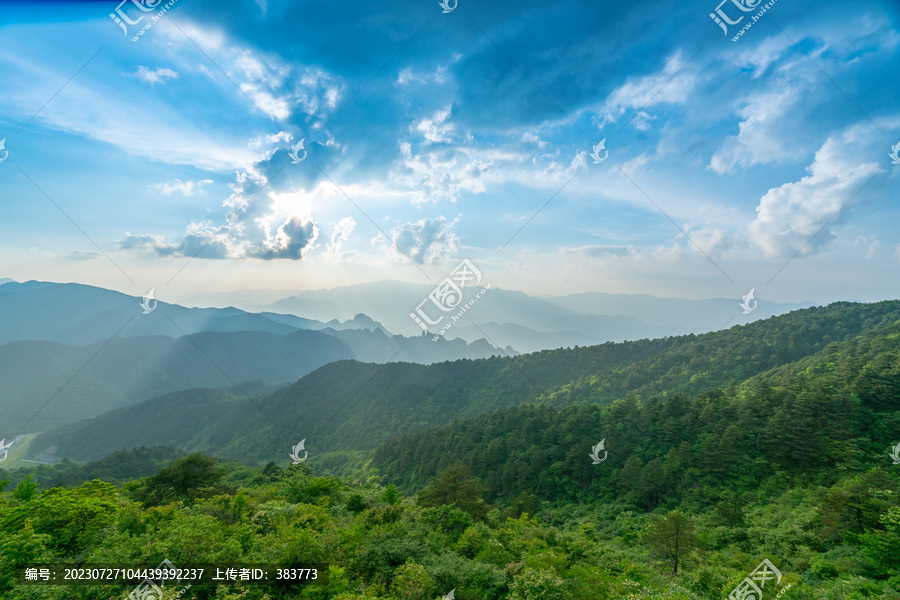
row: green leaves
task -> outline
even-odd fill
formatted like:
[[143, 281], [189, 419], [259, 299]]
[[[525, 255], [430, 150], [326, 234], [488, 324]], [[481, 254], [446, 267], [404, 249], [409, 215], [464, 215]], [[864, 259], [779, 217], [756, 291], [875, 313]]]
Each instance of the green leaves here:
[[654, 517], [642, 535], [642, 540], [653, 554], [661, 558], [669, 564], [673, 575], [678, 575], [680, 567], [683, 568], [685, 560], [698, 544], [698, 540], [694, 523], [692, 519], [679, 510], [675, 510], [662, 517]]
[[225, 471], [215, 467], [215, 460], [200, 453], [195, 453], [177, 460], [145, 480], [143, 487], [135, 490], [135, 497], [143, 503], [145, 507], [157, 506], [176, 501], [191, 504], [195, 499], [208, 497], [225, 493], [230, 488], [220, 483]]
[[75, 489], [53, 488], [36, 497], [33, 493], [31, 499], [19, 506], [6, 508], [0, 511], [0, 530], [6, 534], [14, 533], [28, 524], [38, 533], [48, 535], [48, 546], [63, 555], [73, 555], [89, 547], [99, 539], [104, 530], [115, 522], [115, 517], [122, 507], [115, 488], [109, 484], [96, 480]]
[[477, 479], [472, 478], [469, 469], [460, 463], [454, 463], [433, 478], [429, 485], [418, 494], [418, 505], [425, 507], [436, 507], [444, 505], [455, 505], [476, 519], [483, 519], [487, 512], [487, 507], [482, 497], [485, 489]]
[[33, 474], [29, 474], [24, 480], [17, 485], [13, 492], [13, 497], [18, 500], [24, 502], [30, 501], [36, 494], [37, 483], [32, 482]]

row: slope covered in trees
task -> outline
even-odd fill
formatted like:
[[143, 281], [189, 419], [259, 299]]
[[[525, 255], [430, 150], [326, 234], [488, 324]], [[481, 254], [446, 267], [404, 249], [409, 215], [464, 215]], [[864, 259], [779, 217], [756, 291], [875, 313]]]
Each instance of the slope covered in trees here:
[[[148, 444], [148, 437], [187, 451], [199, 450], [237, 459], [266, 461], [283, 459], [290, 447], [305, 438], [308, 451], [327, 460], [329, 469], [339, 471], [350, 462], [358, 466], [363, 455], [391, 437], [531, 402], [548, 402], [558, 406], [591, 403], [606, 405], [631, 393], [635, 398], [666, 397], [677, 393], [696, 394], [740, 381], [823, 350], [831, 342], [852, 339], [868, 331], [880, 330], [900, 319], [900, 301], [867, 304], [839, 303], [825, 307], [811, 308], [714, 333], [542, 352], [515, 357], [457, 361], [424, 366], [406, 363], [368, 364], [342, 360], [317, 369], [292, 385], [253, 401], [241, 398], [211, 404], [193, 420], [195, 427], [174, 429], [161, 419], [140, 420], [136, 411], [151, 413], [156, 402], [172, 405], [171, 399], [149, 401], [146, 405], [48, 434], [45, 440], [60, 447], [60, 454], [82, 459], [125, 448], [128, 432], [144, 437], [133, 445]], [[94, 454], [85, 455], [81, 442], [90, 438]], [[190, 404], [189, 394], [181, 400]]]
[[[317, 477], [303, 466], [251, 468], [217, 465], [213, 459], [196, 454], [181, 458], [154, 475], [118, 488], [99, 480], [72, 487], [42, 490], [27, 479], [0, 495], [0, 596], [14, 600], [67, 600], [124, 599], [134, 586], [29, 586], [15, 581], [26, 563], [44, 561], [73, 566], [94, 563], [137, 564], [152, 567], [167, 559], [179, 567], [200, 563], [264, 563], [283, 566], [317, 562], [323, 570], [320, 582], [285, 591], [220, 583], [193, 586], [186, 597], [201, 600], [437, 600], [453, 590], [457, 600], [721, 600], [766, 558], [781, 572], [767, 589], [772, 594], [788, 591], [795, 600], [886, 600], [896, 598], [900, 587], [900, 500], [900, 476], [877, 468], [865, 473], [840, 475], [832, 485], [788, 484], [784, 481], [749, 492], [706, 490], [710, 501], [701, 506], [691, 501], [649, 513], [626, 498], [608, 502], [595, 499], [577, 503], [543, 503], [521, 498], [510, 502], [485, 503], [482, 484], [458, 463], [439, 473], [415, 496], [405, 495], [389, 485], [351, 483], [332, 477]], [[173, 600], [179, 587], [166, 586], [160, 600]]]
[[[683, 390], [662, 396], [627, 394], [611, 402], [581, 402], [560, 384], [499, 409], [387, 440], [378, 447], [373, 462], [357, 471], [364, 484], [311, 472], [328, 465], [312, 452], [304, 465], [247, 467], [195, 453], [178, 459], [150, 475], [115, 486], [101, 480], [44, 490], [36, 476], [80, 468], [86, 478], [105, 467], [111, 480], [141, 468], [170, 450], [127, 452], [93, 465], [4, 474], [1, 470], [0, 493], [0, 596], [16, 600], [124, 598], [132, 587], [28, 587], [15, 582], [16, 569], [29, 562], [128, 562], [155, 566], [165, 558], [177, 565], [202, 562], [326, 563], [327, 581], [288, 591], [223, 585], [193, 587], [188, 597], [203, 600], [436, 600], [453, 590], [457, 600], [722, 600], [766, 559], [781, 572], [763, 597], [802, 600], [896, 600], [900, 593], [900, 467], [887, 455], [900, 430], [900, 323], [870, 312], [853, 333], [827, 345], [815, 341], [815, 328], [834, 324], [821, 312], [814, 327], [772, 327], [778, 344], [795, 334], [794, 348], [819, 348], [747, 378], [695, 393]], [[441, 399], [481, 397], [486, 405], [510, 392], [490, 367], [521, 365], [519, 359], [446, 363], [424, 372], [414, 365], [358, 365], [384, 397], [452, 385]], [[346, 365], [337, 364], [310, 374], [295, 412], [318, 405], [340, 434], [345, 406], [357, 381], [338, 380]], [[735, 352], [769, 345], [731, 331], [719, 342]], [[362, 417], [378, 428], [377, 411], [391, 404], [374, 403], [361, 415], [347, 415], [358, 432]], [[459, 378], [460, 364], [497, 387], [482, 390]], [[297, 383], [258, 400], [296, 402]], [[565, 354], [535, 355], [529, 375], [538, 377], [545, 362]], [[587, 455], [604, 438], [598, 464]], [[242, 400], [211, 398], [211, 407], [224, 400], [240, 410]], [[505, 375], [527, 390], [519, 370]], [[621, 377], [624, 361], [603, 376]], [[429, 385], [424, 374], [445, 374]], [[718, 345], [700, 347], [715, 358]], [[645, 358], [665, 366], [665, 355]], [[681, 363], [692, 353], [683, 345]], [[160, 600], [176, 597], [170, 588]]]
[[[549, 402], [517, 407], [435, 428], [399, 436], [379, 446], [372, 463], [392, 481], [411, 487], [420, 486], [441, 469], [458, 460], [484, 479], [489, 499], [525, 494], [552, 501], [572, 501], [599, 498], [609, 501], [624, 496], [645, 509], [688, 500], [702, 504], [710, 489], [726, 488], [744, 491], [797, 479], [831, 485], [839, 475], [891, 464], [888, 454], [900, 430], [900, 322], [846, 342], [830, 344], [824, 351], [723, 389], [713, 389], [691, 397], [679, 392], [662, 401], [654, 396], [640, 402], [630, 395], [608, 406], [584, 403], [558, 409]], [[587, 457], [592, 447], [603, 439], [608, 458], [597, 466]]]

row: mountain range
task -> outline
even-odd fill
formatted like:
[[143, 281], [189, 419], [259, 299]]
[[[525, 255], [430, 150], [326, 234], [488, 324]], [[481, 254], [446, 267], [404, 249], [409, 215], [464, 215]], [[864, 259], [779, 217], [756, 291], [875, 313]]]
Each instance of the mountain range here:
[[117, 292], [85, 285], [36, 282], [0, 284], [0, 389], [4, 390], [0, 400], [0, 437], [42, 430], [97, 415], [173, 391], [202, 387], [231, 387], [247, 380], [260, 380], [268, 384], [287, 384], [330, 362], [347, 359], [381, 363], [396, 360], [426, 363], [462, 358], [481, 358], [501, 353], [484, 340], [473, 342], [392, 335], [371, 319], [361, 314], [347, 321], [326, 323], [289, 315], [270, 313], [255, 314], [233, 308], [190, 308], [159, 302], [149, 314], [142, 313], [139, 299]]
[[[111, 290], [76, 283], [18, 282], [3, 278], [0, 287], [0, 385], [1, 437], [47, 430], [182, 390], [235, 387], [251, 379], [282, 387], [334, 361], [354, 360], [364, 363], [408, 362], [426, 365], [439, 362], [505, 356], [550, 349], [664, 337], [753, 319], [788, 310], [796, 305], [760, 302], [753, 314], [743, 316], [733, 300], [689, 300], [589, 293], [555, 298], [535, 298], [520, 292], [491, 288], [470, 308], [471, 319], [460, 319], [442, 338], [424, 333], [408, 315], [432, 289], [427, 285], [381, 282], [299, 293], [268, 304], [248, 306], [253, 294], [236, 294], [244, 299], [245, 307], [189, 307], [153, 300], [149, 304], [153, 311], [144, 311], [139, 298]], [[465, 288], [462, 300], [469, 301], [479, 288]]]
[[[452, 327], [445, 335], [448, 339], [459, 338], [470, 341], [487, 338], [497, 347], [504, 348], [508, 346], [518, 352], [532, 352], [546, 349], [643, 339], [713, 331], [732, 325], [743, 324], [814, 305], [812, 303], [775, 303], [760, 299], [752, 312], [744, 315], [739, 298], [694, 300], [674, 298], [662, 298], [641, 294], [609, 294], [593, 292], [555, 297], [534, 297], [521, 292], [491, 287], [466, 314], [466, 318]], [[329, 290], [301, 291], [272, 302], [264, 301], [287, 291], [246, 291], [227, 296], [204, 295], [194, 298], [214, 304], [227, 300], [247, 310], [280, 312], [322, 320], [350, 318], [365, 307], [365, 313], [391, 330], [406, 335], [416, 335], [421, 331], [409, 315], [435, 289], [433, 285], [383, 281], [334, 288]], [[463, 303], [470, 301], [482, 288], [463, 288]]]
[[[34, 447], [58, 446], [61, 455], [80, 460], [96, 459], [113, 451], [157, 443], [188, 451], [199, 450], [241, 460], [284, 461], [289, 448], [304, 438], [310, 454], [320, 456], [322, 463], [336, 468], [347, 452], [366, 456], [380, 444], [393, 437], [529, 403], [563, 406], [588, 403], [607, 405], [620, 398], [667, 398], [677, 393], [696, 394], [738, 383], [811, 356], [832, 354], [861, 335], [883, 331], [900, 321], [900, 300], [868, 304], [841, 303], [807, 309], [718, 332], [569, 349], [551, 350], [513, 357], [455, 361], [428, 365], [397, 363], [381, 365], [342, 360], [321, 367], [292, 384], [251, 400], [208, 390], [190, 390], [149, 400], [41, 435]], [[153, 420], [153, 414], [167, 414], [167, 419]], [[172, 426], [172, 422], [193, 424]]]

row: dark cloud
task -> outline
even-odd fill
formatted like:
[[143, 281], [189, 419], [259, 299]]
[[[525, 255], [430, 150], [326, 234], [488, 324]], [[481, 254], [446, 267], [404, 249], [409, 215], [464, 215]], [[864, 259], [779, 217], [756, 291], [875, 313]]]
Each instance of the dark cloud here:
[[254, 256], [268, 260], [282, 258], [297, 260], [303, 258], [303, 251], [316, 241], [319, 231], [315, 224], [312, 220], [295, 216], [285, 221], [278, 229], [273, 243], [262, 249], [257, 250]]

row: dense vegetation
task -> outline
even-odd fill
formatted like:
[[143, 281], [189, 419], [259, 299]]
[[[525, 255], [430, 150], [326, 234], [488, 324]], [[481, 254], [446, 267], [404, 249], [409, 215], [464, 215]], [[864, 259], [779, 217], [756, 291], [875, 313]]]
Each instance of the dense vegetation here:
[[[357, 472], [363, 455], [391, 437], [535, 401], [549, 401], [558, 407], [593, 402], [604, 406], [631, 393], [637, 401], [657, 395], [661, 400], [679, 392], [692, 395], [731, 384], [822, 351], [832, 342], [841, 342], [900, 321], [900, 301], [867, 304], [840, 303], [795, 312], [714, 333], [541, 352], [517, 357], [454, 361], [424, 366], [410, 363], [364, 364], [353, 361], [339, 361], [326, 365], [289, 386], [257, 399], [215, 399], [206, 391], [193, 391], [152, 401], [45, 434], [36, 445], [58, 445], [61, 454], [80, 460], [92, 460], [113, 451], [143, 445], [170, 445], [185, 451], [200, 451], [242, 460], [280, 461], [292, 445], [305, 438], [310, 452], [325, 460], [329, 469], [347, 474]], [[191, 422], [191, 427], [173, 427], [172, 422]]]
[[[202, 332], [176, 338], [165, 336], [120, 337], [83, 346], [70, 346], [51, 341], [18, 341], [0, 345], [0, 381], [4, 382], [4, 393], [0, 398], [0, 410], [6, 415], [0, 426], [0, 438], [47, 429], [94, 416], [177, 390], [202, 387], [231, 387], [237, 383], [259, 379], [271, 384], [282, 384], [292, 381], [329, 362], [354, 356], [352, 350], [342, 342], [322, 332], [301, 330], [286, 335], [252, 331], [226, 332]], [[35, 414], [32, 403], [35, 398], [49, 399], [48, 409]], [[179, 330], [172, 326], [170, 335], [181, 336]]]
[[766, 556], [784, 575], [780, 588], [798, 600], [897, 599], [900, 586], [900, 477], [875, 468], [863, 473], [842, 475], [833, 486], [797, 485], [770, 486], [742, 496], [725, 492], [705, 507], [686, 501], [681, 509], [658, 509], [651, 514], [626, 498], [613, 503], [537, 503], [519, 498], [490, 505], [483, 500], [481, 485], [460, 465], [449, 466], [415, 497], [404, 496], [395, 488], [315, 476], [301, 466], [224, 469], [199, 453], [182, 458], [151, 477], [116, 488], [98, 480], [75, 487], [38, 491], [28, 478], [0, 496], [0, 597], [15, 599], [91, 599], [124, 598], [130, 587], [28, 586], [14, 583], [17, 566], [39, 561], [158, 564], [166, 558], [174, 564], [256, 562], [273, 564], [327, 563], [328, 581], [282, 594], [266, 588], [227, 586], [191, 588], [187, 598], [233, 600], [274, 598], [432, 600], [453, 590], [458, 600], [568, 600], [595, 599], [721, 600]]
[[[434, 366], [333, 364], [258, 401], [278, 420], [305, 413], [323, 434], [357, 433], [364, 438], [347, 440], [359, 480], [334, 477], [337, 452], [283, 469], [274, 463], [252, 467], [195, 453], [175, 458], [171, 449], [127, 451], [84, 466], [66, 465], [0, 473], [0, 521], [0, 597], [18, 599], [123, 599], [129, 588], [23, 586], [14, 582], [15, 567], [32, 561], [161, 563], [327, 563], [328, 581], [284, 593], [270, 588], [193, 587], [186, 597], [205, 600], [324, 599], [434, 600], [453, 590], [458, 600], [722, 600], [765, 558], [784, 574], [780, 585], [766, 587], [764, 597], [791, 600], [900, 600], [900, 468], [888, 454], [900, 440], [900, 324], [896, 302], [811, 309], [715, 334], [622, 345], [626, 360], [604, 346], [506, 359], [446, 363]], [[243, 401], [230, 398], [233, 413], [201, 429], [210, 446], [246, 450], [245, 460], [264, 455], [268, 441], [226, 437]], [[587, 456], [602, 438], [606, 445], [598, 465]], [[367, 393], [348, 371], [374, 384]], [[443, 411], [451, 411], [438, 426], [427, 427]], [[413, 400], [413, 389], [433, 392]], [[168, 416], [170, 429], [186, 428]], [[126, 472], [142, 479], [123, 482]]]
[[174, 448], [161, 446], [152, 448], [141, 447], [126, 451], [117, 451], [96, 461], [80, 464], [65, 460], [54, 465], [41, 465], [8, 471], [5, 476], [11, 487], [15, 487], [27, 477], [31, 477], [31, 481], [43, 489], [61, 486], [80, 486], [83, 482], [98, 479], [118, 485], [133, 479], [152, 475], [175, 460], [182, 457], [184, 453]]
[[[688, 498], [697, 503], [719, 489], [748, 492], [771, 481], [799, 479], [829, 485], [840, 475], [884, 463], [900, 432], [900, 323], [853, 340], [829, 345], [824, 351], [724, 389], [713, 389], [692, 397], [676, 392], [664, 402], [653, 396], [640, 403], [632, 395], [605, 407], [585, 403], [558, 409], [547, 402], [509, 409], [392, 439], [379, 447], [373, 463], [391, 480], [415, 489], [452, 462], [460, 461], [484, 479], [490, 498], [521, 492], [549, 500], [582, 501], [592, 497], [611, 502], [624, 495], [646, 510]], [[585, 460], [592, 446], [604, 438], [609, 457], [600, 468]]]

